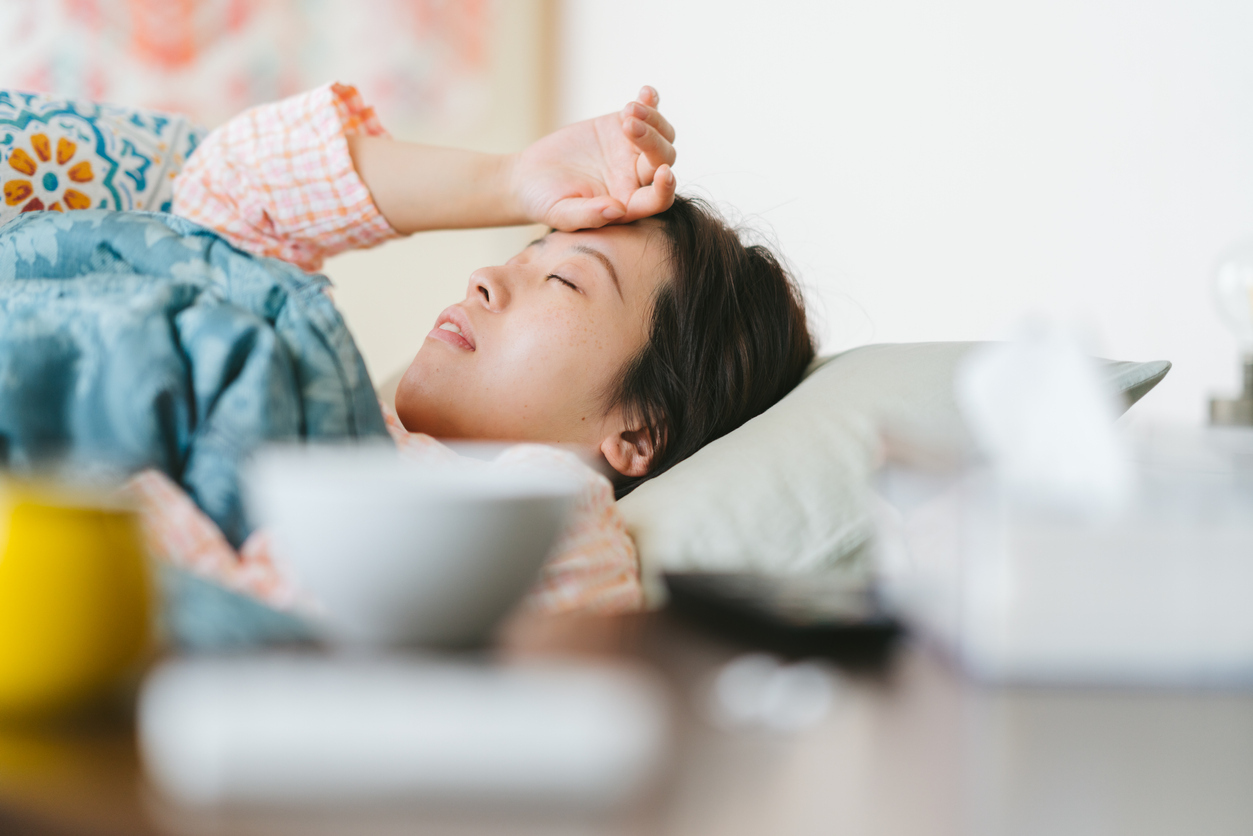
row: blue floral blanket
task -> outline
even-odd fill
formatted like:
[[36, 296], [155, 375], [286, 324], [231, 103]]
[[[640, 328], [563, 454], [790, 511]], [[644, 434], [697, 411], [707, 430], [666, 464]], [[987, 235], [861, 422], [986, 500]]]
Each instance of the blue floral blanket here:
[[28, 212], [0, 228], [0, 465], [19, 472], [66, 468], [128, 472], [154, 466], [178, 481], [237, 547], [248, 533], [238, 483], [239, 465], [260, 444], [270, 441], [388, 436], [364, 363], [342, 318], [323, 291], [329, 281], [277, 260], [245, 254], [208, 229], [167, 214], [87, 210], [70, 212]]

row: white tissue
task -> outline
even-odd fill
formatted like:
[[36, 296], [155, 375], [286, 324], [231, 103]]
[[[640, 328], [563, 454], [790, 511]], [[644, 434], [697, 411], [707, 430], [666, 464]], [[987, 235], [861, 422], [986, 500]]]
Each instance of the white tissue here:
[[988, 459], [1002, 486], [1018, 501], [1089, 514], [1111, 513], [1126, 506], [1132, 491], [1132, 473], [1122, 441], [1115, 429], [1115, 395], [1103, 386], [1094, 361], [1082, 351], [1078, 340], [1067, 329], [1053, 324], [1032, 323], [1022, 327], [1013, 341], [993, 344], [972, 353], [957, 372], [954, 394], [974, 439]]

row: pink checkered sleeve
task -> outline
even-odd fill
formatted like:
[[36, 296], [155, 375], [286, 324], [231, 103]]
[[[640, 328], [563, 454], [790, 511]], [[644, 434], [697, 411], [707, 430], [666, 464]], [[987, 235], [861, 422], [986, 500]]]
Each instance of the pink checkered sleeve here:
[[326, 257], [349, 249], [371, 247], [396, 236], [354, 168], [346, 137], [354, 134], [386, 135], [374, 112], [352, 87], [332, 83], [281, 101], [252, 108], [212, 132], [192, 155], [174, 183], [173, 212], [218, 231], [244, 250], [285, 260], [309, 271], [317, 271]]

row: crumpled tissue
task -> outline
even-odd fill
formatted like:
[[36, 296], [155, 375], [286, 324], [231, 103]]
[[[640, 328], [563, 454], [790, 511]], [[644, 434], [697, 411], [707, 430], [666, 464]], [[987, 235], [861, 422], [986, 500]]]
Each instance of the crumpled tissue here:
[[1106, 515], [1126, 508], [1133, 491], [1133, 474], [1123, 440], [1116, 431], [1116, 395], [1103, 386], [1095, 363], [1071, 331], [1057, 324], [1036, 321], [1022, 325], [1012, 341], [991, 344], [973, 352], [956, 374], [955, 396], [973, 438], [1006, 494], [1020, 502], [1089, 515]]

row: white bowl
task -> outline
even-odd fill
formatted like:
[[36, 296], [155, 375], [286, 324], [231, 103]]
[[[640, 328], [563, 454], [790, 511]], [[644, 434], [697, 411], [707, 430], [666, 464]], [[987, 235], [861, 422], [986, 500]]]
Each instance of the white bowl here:
[[466, 466], [417, 464], [403, 460], [394, 450], [380, 446], [307, 446], [267, 447], [245, 469], [245, 499], [253, 522], [270, 529], [276, 557], [292, 571], [299, 586], [324, 607], [329, 637], [344, 644], [368, 646], [415, 644], [456, 647], [480, 643], [530, 586], [560, 532], [578, 487], [572, 478], [525, 468], [467, 462]]

